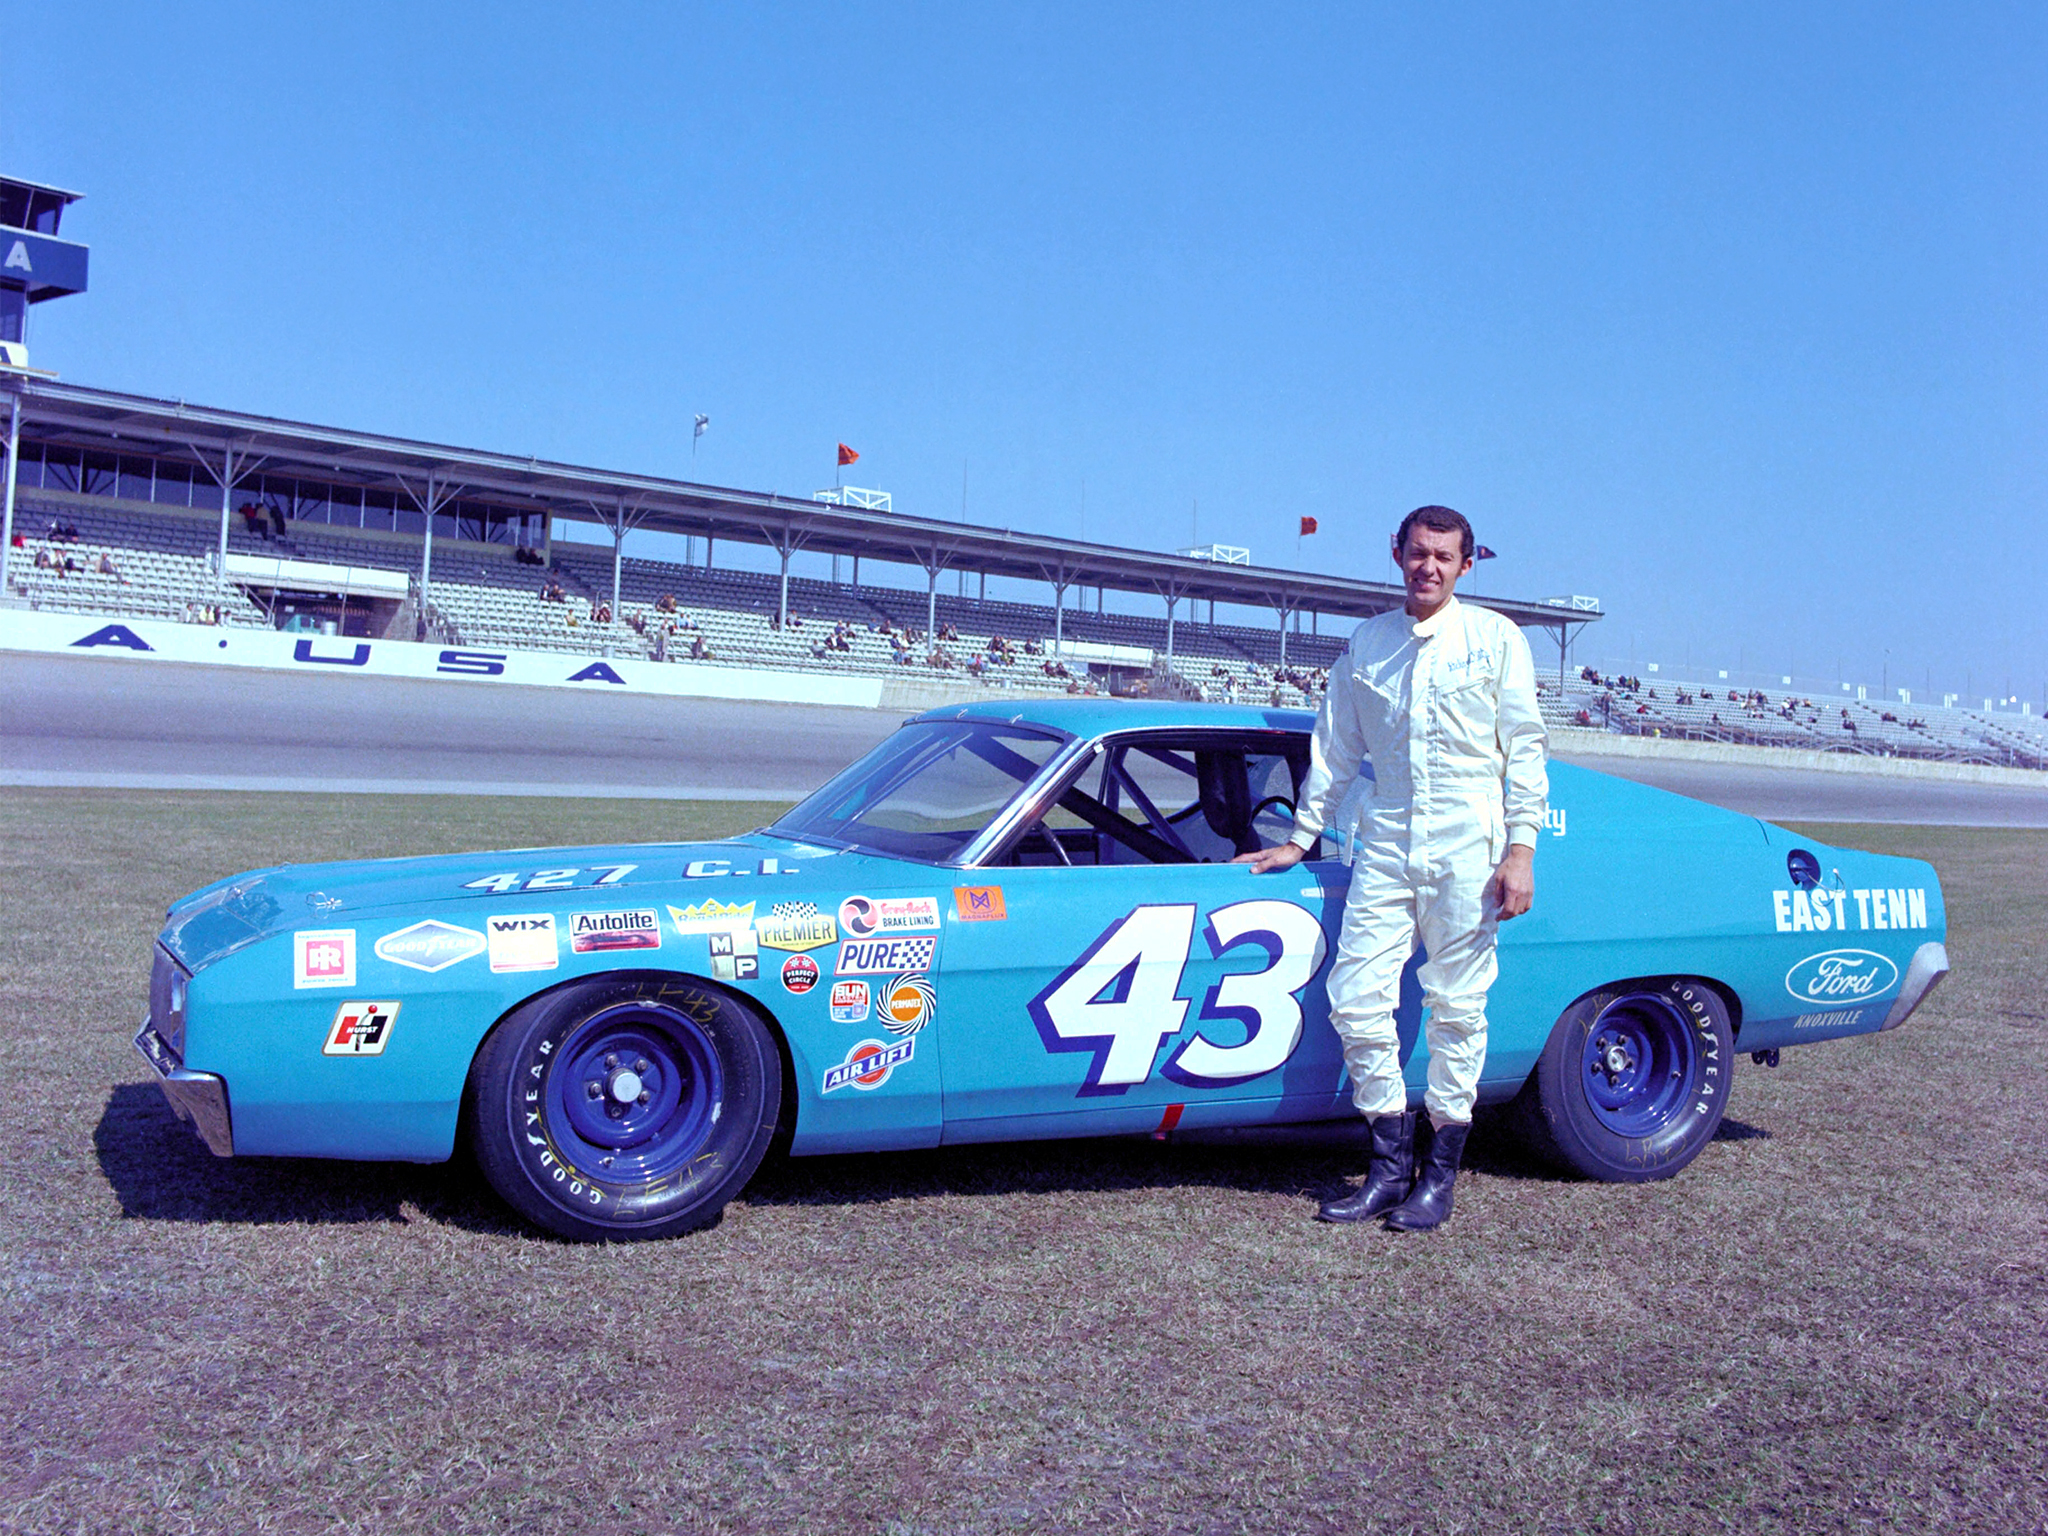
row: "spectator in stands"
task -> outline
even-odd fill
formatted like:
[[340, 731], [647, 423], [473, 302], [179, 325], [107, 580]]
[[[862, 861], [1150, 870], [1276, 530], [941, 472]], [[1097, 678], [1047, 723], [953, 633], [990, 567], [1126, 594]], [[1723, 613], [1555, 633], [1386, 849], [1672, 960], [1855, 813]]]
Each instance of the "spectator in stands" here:
[[96, 568], [97, 573], [115, 578], [125, 584], [127, 580], [114, 561], [110, 552], [104, 550], [99, 557]]
[[610, 623], [612, 618], [612, 611], [609, 603], [601, 600], [592, 610], [592, 621], [596, 623]]
[[52, 567], [53, 563], [49, 549], [45, 547], [37, 550], [34, 563], [36, 569], [48, 569]]
[[677, 612], [677, 601], [672, 593], [664, 592], [658, 598], [655, 604], [656, 611], [672, 615]]
[[714, 659], [715, 653], [704, 641], [703, 637], [700, 633], [693, 636], [689, 654], [691, 659], [702, 661]]

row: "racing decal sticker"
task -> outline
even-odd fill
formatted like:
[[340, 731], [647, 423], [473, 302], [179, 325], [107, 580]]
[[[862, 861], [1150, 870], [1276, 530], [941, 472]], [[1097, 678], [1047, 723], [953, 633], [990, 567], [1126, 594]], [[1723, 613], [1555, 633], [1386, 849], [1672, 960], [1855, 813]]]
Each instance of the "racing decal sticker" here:
[[556, 923], [552, 913], [495, 915], [487, 920], [489, 965], [492, 972], [501, 973], [556, 969], [559, 964]]
[[398, 1001], [352, 1001], [341, 1005], [323, 1043], [323, 1054], [329, 1056], [381, 1056], [389, 1039], [390, 1031], [401, 1006]]
[[839, 947], [834, 974], [890, 974], [930, 970], [938, 941], [934, 937], [846, 940]]
[[833, 981], [830, 997], [830, 1017], [833, 1023], [856, 1024], [867, 1022], [870, 1016], [871, 1002], [869, 983], [862, 979], [842, 979]]
[[[1805, 890], [1796, 888], [1773, 890], [1772, 897], [1775, 930], [1783, 932], [1924, 929], [1929, 927], [1926, 888]], [[1854, 902], [1854, 922], [1851, 922], [1850, 902]]]
[[1798, 1030], [1820, 1028], [1853, 1028], [1862, 1022], [1865, 1013], [1860, 1008], [1801, 1014], [1795, 1019], [1793, 1029]]
[[740, 926], [751, 926], [754, 917], [755, 902], [723, 903], [713, 899], [683, 907], [667, 906], [677, 934], [686, 936]]
[[637, 868], [637, 864], [590, 865], [588, 879], [583, 868], [544, 869], [528, 874], [517, 871], [489, 875], [464, 882], [460, 889], [484, 891], [491, 894], [590, 887], [606, 887], [618, 884], [629, 873]]
[[570, 917], [570, 938], [572, 954], [629, 950], [659, 949], [662, 943], [659, 916], [653, 909], [631, 909], [618, 911], [574, 913]]
[[374, 955], [390, 963], [434, 974], [485, 951], [485, 935], [475, 930], [430, 920], [420, 922], [380, 938], [374, 946]]
[[838, 922], [850, 938], [866, 938], [881, 934], [940, 931], [940, 915], [938, 901], [936, 897], [872, 898], [857, 895], [846, 898], [839, 907]]
[[[1190, 1002], [1178, 995], [1193, 945], [1196, 907], [1189, 903], [1138, 906], [1103, 932], [1085, 953], [1028, 1003], [1028, 1009], [1048, 1052], [1086, 1052], [1092, 1057], [1079, 1096], [1119, 1095], [1148, 1079], [1160, 1050], [1184, 1029]], [[1243, 944], [1263, 949], [1268, 961], [1261, 969], [1226, 974], [1205, 992], [1194, 1032], [1167, 1056], [1161, 1073], [1175, 1082], [1201, 1088], [1230, 1087], [1275, 1070], [1287, 1061], [1301, 1039], [1303, 1023], [1300, 995], [1327, 957], [1327, 942], [1320, 921], [1306, 909], [1285, 900], [1257, 899], [1216, 908], [1203, 933], [1213, 959]], [[1210, 1021], [1227, 1025], [1226, 1045], [1206, 1037], [1199, 1026]]]
[[349, 929], [298, 931], [293, 934], [293, 989], [331, 987], [353, 987], [356, 983], [356, 930]]
[[1004, 921], [1007, 917], [1003, 891], [1000, 887], [955, 887], [953, 891], [955, 907], [954, 916], [961, 921]]
[[1810, 956], [1790, 968], [1784, 982], [1791, 995], [1802, 1002], [1837, 1005], [1869, 1001], [1889, 993], [1899, 981], [1897, 965], [1880, 953], [1858, 949], [1838, 949]]
[[932, 1020], [936, 1006], [935, 988], [929, 978], [921, 973], [895, 977], [885, 990], [881, 1022], [891, 1034], [901, 1037], [913, 1036]]
[[808, 993], [817, 985], [820, 978], [820, 969], [816, 961], [806, 954], [799, 953], [788, 956], [781, 965], [781, 981], [784, 988], [792, 994], [801, 995]]
[[822, 1092], [827, 1093], [849, 1085], [866, 1092], [884, 1085], [896, 1067], [910, 1061], [914, 1056], [915, 1036], [908, 1036], [887, 1044], [873, 1039], [860, 1041], [850, 1050], [842, 1063], [827, 1070], [823, 1078]]
[[758, 949], [752, 929], [730, 929], [708, 934], [709, 952], [714, 978], [722, 980], [753, 980], [758, 978]]
[[782, 950], [802, 952], [832, 944], [838, 940], [837, 926], [832, 918], [821, 913], [815, 903], [807, 901], [775, 902], [769, 916], [758, 918], [754, 926], [760, 946]]

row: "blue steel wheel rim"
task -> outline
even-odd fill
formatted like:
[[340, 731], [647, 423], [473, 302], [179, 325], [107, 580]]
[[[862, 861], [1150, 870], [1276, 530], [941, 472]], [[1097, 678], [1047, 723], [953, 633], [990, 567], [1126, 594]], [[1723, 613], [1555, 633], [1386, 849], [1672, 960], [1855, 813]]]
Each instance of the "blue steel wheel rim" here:
[[1630, 994], [1608, 1004], [1591, 1023], [1582, 1054], [1580, 1079], [1594, 1117], [1606, 1128], [1624, 1137], [1639, 1138], [1655, 1135], [1684, 1113], [1699, 1069], [1698, 1048], [1689, 1020], [1673, 1001], [1654, 994]]
[[573, 1028], [557, 1048], [543, 1088], [543, 1127], [561, 1155], [586, 1174], [608, 1183], [643, 1184], [662, 1182], [685, 1169], [711, 1134], [723, 1096], [723, 1074], [714, 1045], [698, 1024], [673, 1009], [649, 1002], [631, 1002], [603, 1009]]

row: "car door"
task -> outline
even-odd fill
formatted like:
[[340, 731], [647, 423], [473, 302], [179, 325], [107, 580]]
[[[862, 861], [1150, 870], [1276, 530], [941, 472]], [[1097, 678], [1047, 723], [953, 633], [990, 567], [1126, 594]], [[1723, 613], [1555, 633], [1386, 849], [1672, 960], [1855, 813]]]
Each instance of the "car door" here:
[[1321, 985], [1349, 874], [1335, 859], [1307, 861], [1286, 873], [1260, 876], [1231, 861], [1238, 852], [1285, 839], [1306, 760], [1305, 739], [1279, 732], [1273, 740], [1183, 731], [1121, 735], [1104, 743], [1045, 809], [981, 870], [961, 876], [948, 916], [943, 989], [949, 1026], [944, 1082], [945, 1141], [1093, 1134], [1320, 1117], [1343, 1112], [1343, 1072]]

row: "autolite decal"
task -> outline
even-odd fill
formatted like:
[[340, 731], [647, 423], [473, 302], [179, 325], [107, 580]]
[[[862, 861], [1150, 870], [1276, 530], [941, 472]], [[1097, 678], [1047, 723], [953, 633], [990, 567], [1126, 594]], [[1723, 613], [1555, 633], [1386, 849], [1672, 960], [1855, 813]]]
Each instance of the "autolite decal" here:
[[570, 918], [570, 936], [572, 953], [582, 953], [661, 948], [660, 916], [652, 909], [630, 910], [572, 914]]

